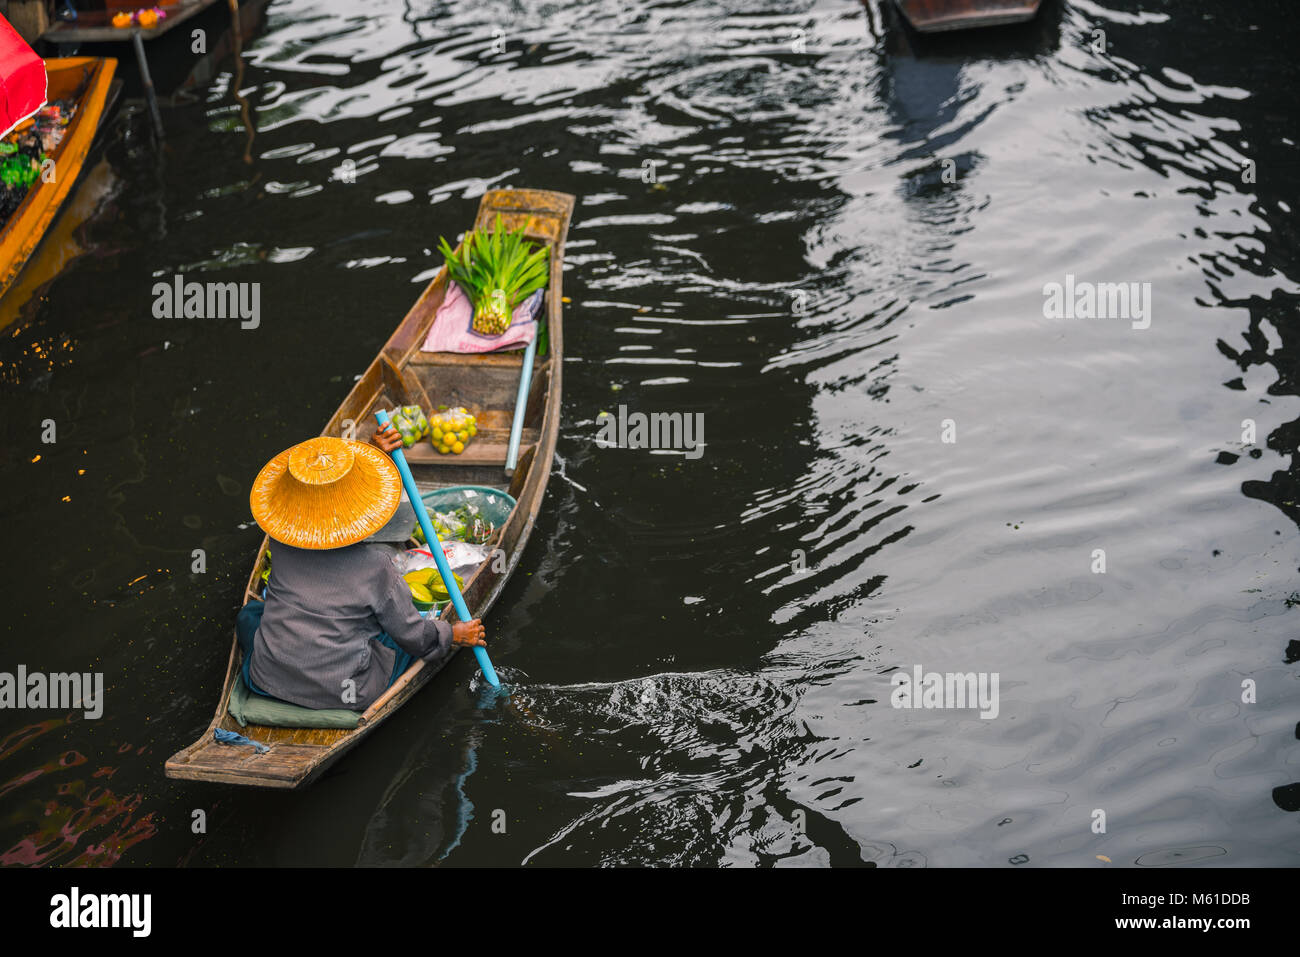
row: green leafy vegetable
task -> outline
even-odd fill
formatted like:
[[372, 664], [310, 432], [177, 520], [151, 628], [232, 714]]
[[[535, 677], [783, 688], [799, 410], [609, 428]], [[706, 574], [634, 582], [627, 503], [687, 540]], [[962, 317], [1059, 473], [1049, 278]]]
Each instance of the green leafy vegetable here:
[[499, 214], [492, 232], [475, 230], [465, 237], [459, 251], [453, 250], [445, 238], [439, 240], [439, 250], [444, 255], [450, 276], [469, 296], [474, 308], [473, 330], [486, 335], [499, 335], [509, 328], [515, 308], [547, 283], [549, 247], [538, 246], [524, 239], [524, 227], [508, 232]]

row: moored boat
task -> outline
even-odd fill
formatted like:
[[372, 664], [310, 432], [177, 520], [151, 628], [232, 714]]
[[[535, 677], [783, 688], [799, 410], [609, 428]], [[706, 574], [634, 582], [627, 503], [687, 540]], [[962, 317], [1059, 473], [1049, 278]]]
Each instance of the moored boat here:
[[1024, 22], [1034, 18], [1042, 0], [894, 0], [910, 25], [916, 30], [925, 33], [988, 27]]
[[52, 176], [41, 176], [36, 179], [21, 202], [0, 228], [0, 296], [7, 292], [39, 245], [77, 180], [105, 112], [116, 67], [114, 59], [81, 57], [45, 60], [48, 80], [47, 101], [74, 100], [76, 107], [59, 143], [48, 156], [52, 161]]
[[[500, 552], [464, 578], [463, 596], [472, 617], [486, 616], [517, 566], [536, 519], [549, 477], [559, 426], [563, 348], [562, 309], [563, 248], [574, 203], [572, 195], [537, 190], [495, 190], [484, 195], [473, 228], [490, 230], [499, 215], [506, 229], [524, 227], [526, 239], [550, 246], [549, 273], [544, 305], [549, 349], [534, 361], [517, 466], [508, 480], [504, 470], [523, 356], [521, 351], [470, 355], [421, 350], [449, 286], [447, 267], [431, 281], [320, 434], [368, 439], [376, 428], [374, 412], [408, 404], [432, 410], [431, 395], [444, 403], [476, 409], [479, 436], [460, 455], [442, 456], [426, 441], [404, 451], [421, 493], [459, 486], [480, 486], [507, 492], [517, 503], [488, 543]], [[228, 713], [241, 662], [238, 644], [233, 640], [216, 713], [200, 738], [171, 757], [164, 766], [167, 777], [281, 789], [302, 788], [355, 747], [425, 685], [441, 667], [418, 660], [362, 714], [355, 728], [300, 728], [241, 725]], [[245, 602], [259, 600], [266, 552], [275, 545], [263, 539], [243, 597]], [[271, 747], [264, 754], [249, 746], [231, 746], [215, 741], [217, 730], [231, 731]], [[455, 612], [448, 606], [442, 617], [455, 622]]]

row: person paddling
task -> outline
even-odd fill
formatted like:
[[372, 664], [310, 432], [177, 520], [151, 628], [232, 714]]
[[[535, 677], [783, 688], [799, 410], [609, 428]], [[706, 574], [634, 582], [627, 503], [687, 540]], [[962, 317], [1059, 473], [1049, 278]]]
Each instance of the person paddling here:
[[432, 616], [422, 617], [412, 602], [409, 589], [392, 561], [395, 549], [410, 538], [417, 522], [413, 507], [403, 493], [399, 472], [387, 454], [402, 443], [392, 426], [376, 432], [371, 444], [331, 437], [312, 438], [279, 454], [262, 469], [252, 487], [250, 502], [255, 520], [273, 541], [271, 568], [264, 601], [247, 601], [237, 618], [236, 632], [243, 655], [242, 677], [251, 692], [314, 709], [366, 710], [418, 657], [435, 664], [457, 647], [487, 646], [481, 619], [451, 625]]

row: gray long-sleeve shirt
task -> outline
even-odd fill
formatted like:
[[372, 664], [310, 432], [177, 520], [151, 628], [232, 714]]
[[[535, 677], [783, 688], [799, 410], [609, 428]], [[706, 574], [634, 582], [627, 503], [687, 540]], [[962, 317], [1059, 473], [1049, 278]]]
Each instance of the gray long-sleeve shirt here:
[[[374, 639], [386, 632], [401, 649], [432, 664], [451, 652], [452, 626], [432, 617], [422, 618], [412, 602], [409, 589], [391, 561], [395, 549], [388, 545], [366, 542], [338, 549], [304, 550], [274, 541], [264, 615], [255, 637], [250, 673], [255, 685], [278, 698], [314, 709], [343, 708], [363, 711], [383, 693], [390, 680], [397, 652]], [[355, 691], [355, 700], [348, 700], [350, 690]]]

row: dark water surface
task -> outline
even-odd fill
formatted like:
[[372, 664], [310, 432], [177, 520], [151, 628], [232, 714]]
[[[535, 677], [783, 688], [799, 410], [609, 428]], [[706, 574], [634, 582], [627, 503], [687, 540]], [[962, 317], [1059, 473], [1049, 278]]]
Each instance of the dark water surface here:
[[[159, 160], [137, 114], [121, 118], [108, 151], [113, 196], [86, 230], [89, 247], [2, 336], [4, 600], [3, 670], [103, 670], [109, 688], [103, 718], [0, 711], [0, 864], [560, 864], [1104, 866], [1295, 864], [1300, 850], [1297, 716], [1300, 387], [1294, 10], [1280, 2], [1049, 0], [1033, 25], [922, 45], [876, 4], [712, 2], [512, 4], [276, 0], [248, 51], [241, 85], [257, 121], [249, 165], [230, 64], [195, 103], [166, 110], [167, 147]], [[485, 189], [505, 185], [561, 189], [581, 196], [568, 244], [564, 427], [540, 521], [515, 577], [487, 622], [494, 658], [517, 691], [511, 705], [480, 699], [467, 655], [309, 792], [281, 796], [166, 781], [162, 762], [204, 729], [216, 701], [241, 588], [261, 535], [249, 519], [247, 485], [272, 454], [317, 432], [438, 266], [437, 237], [465, 229]], [[701, 459], [595, 447], [596, 415], [623, 403], [632, 411], [703, 412], [707, 446]], [[261, 283], [261, 325], [151, 317], [153, 275]], [[1000, 675], [999, 714], [890, 708], [891, 673], [914, 668]], [[1152, 320], [1043, 318], [1045, 283], [1150, 282]], [[41, 420], [56, 420], [58, 444], [40, 443]], [[194, 548], [207, 550], [208, 574], [190, 573]]]

